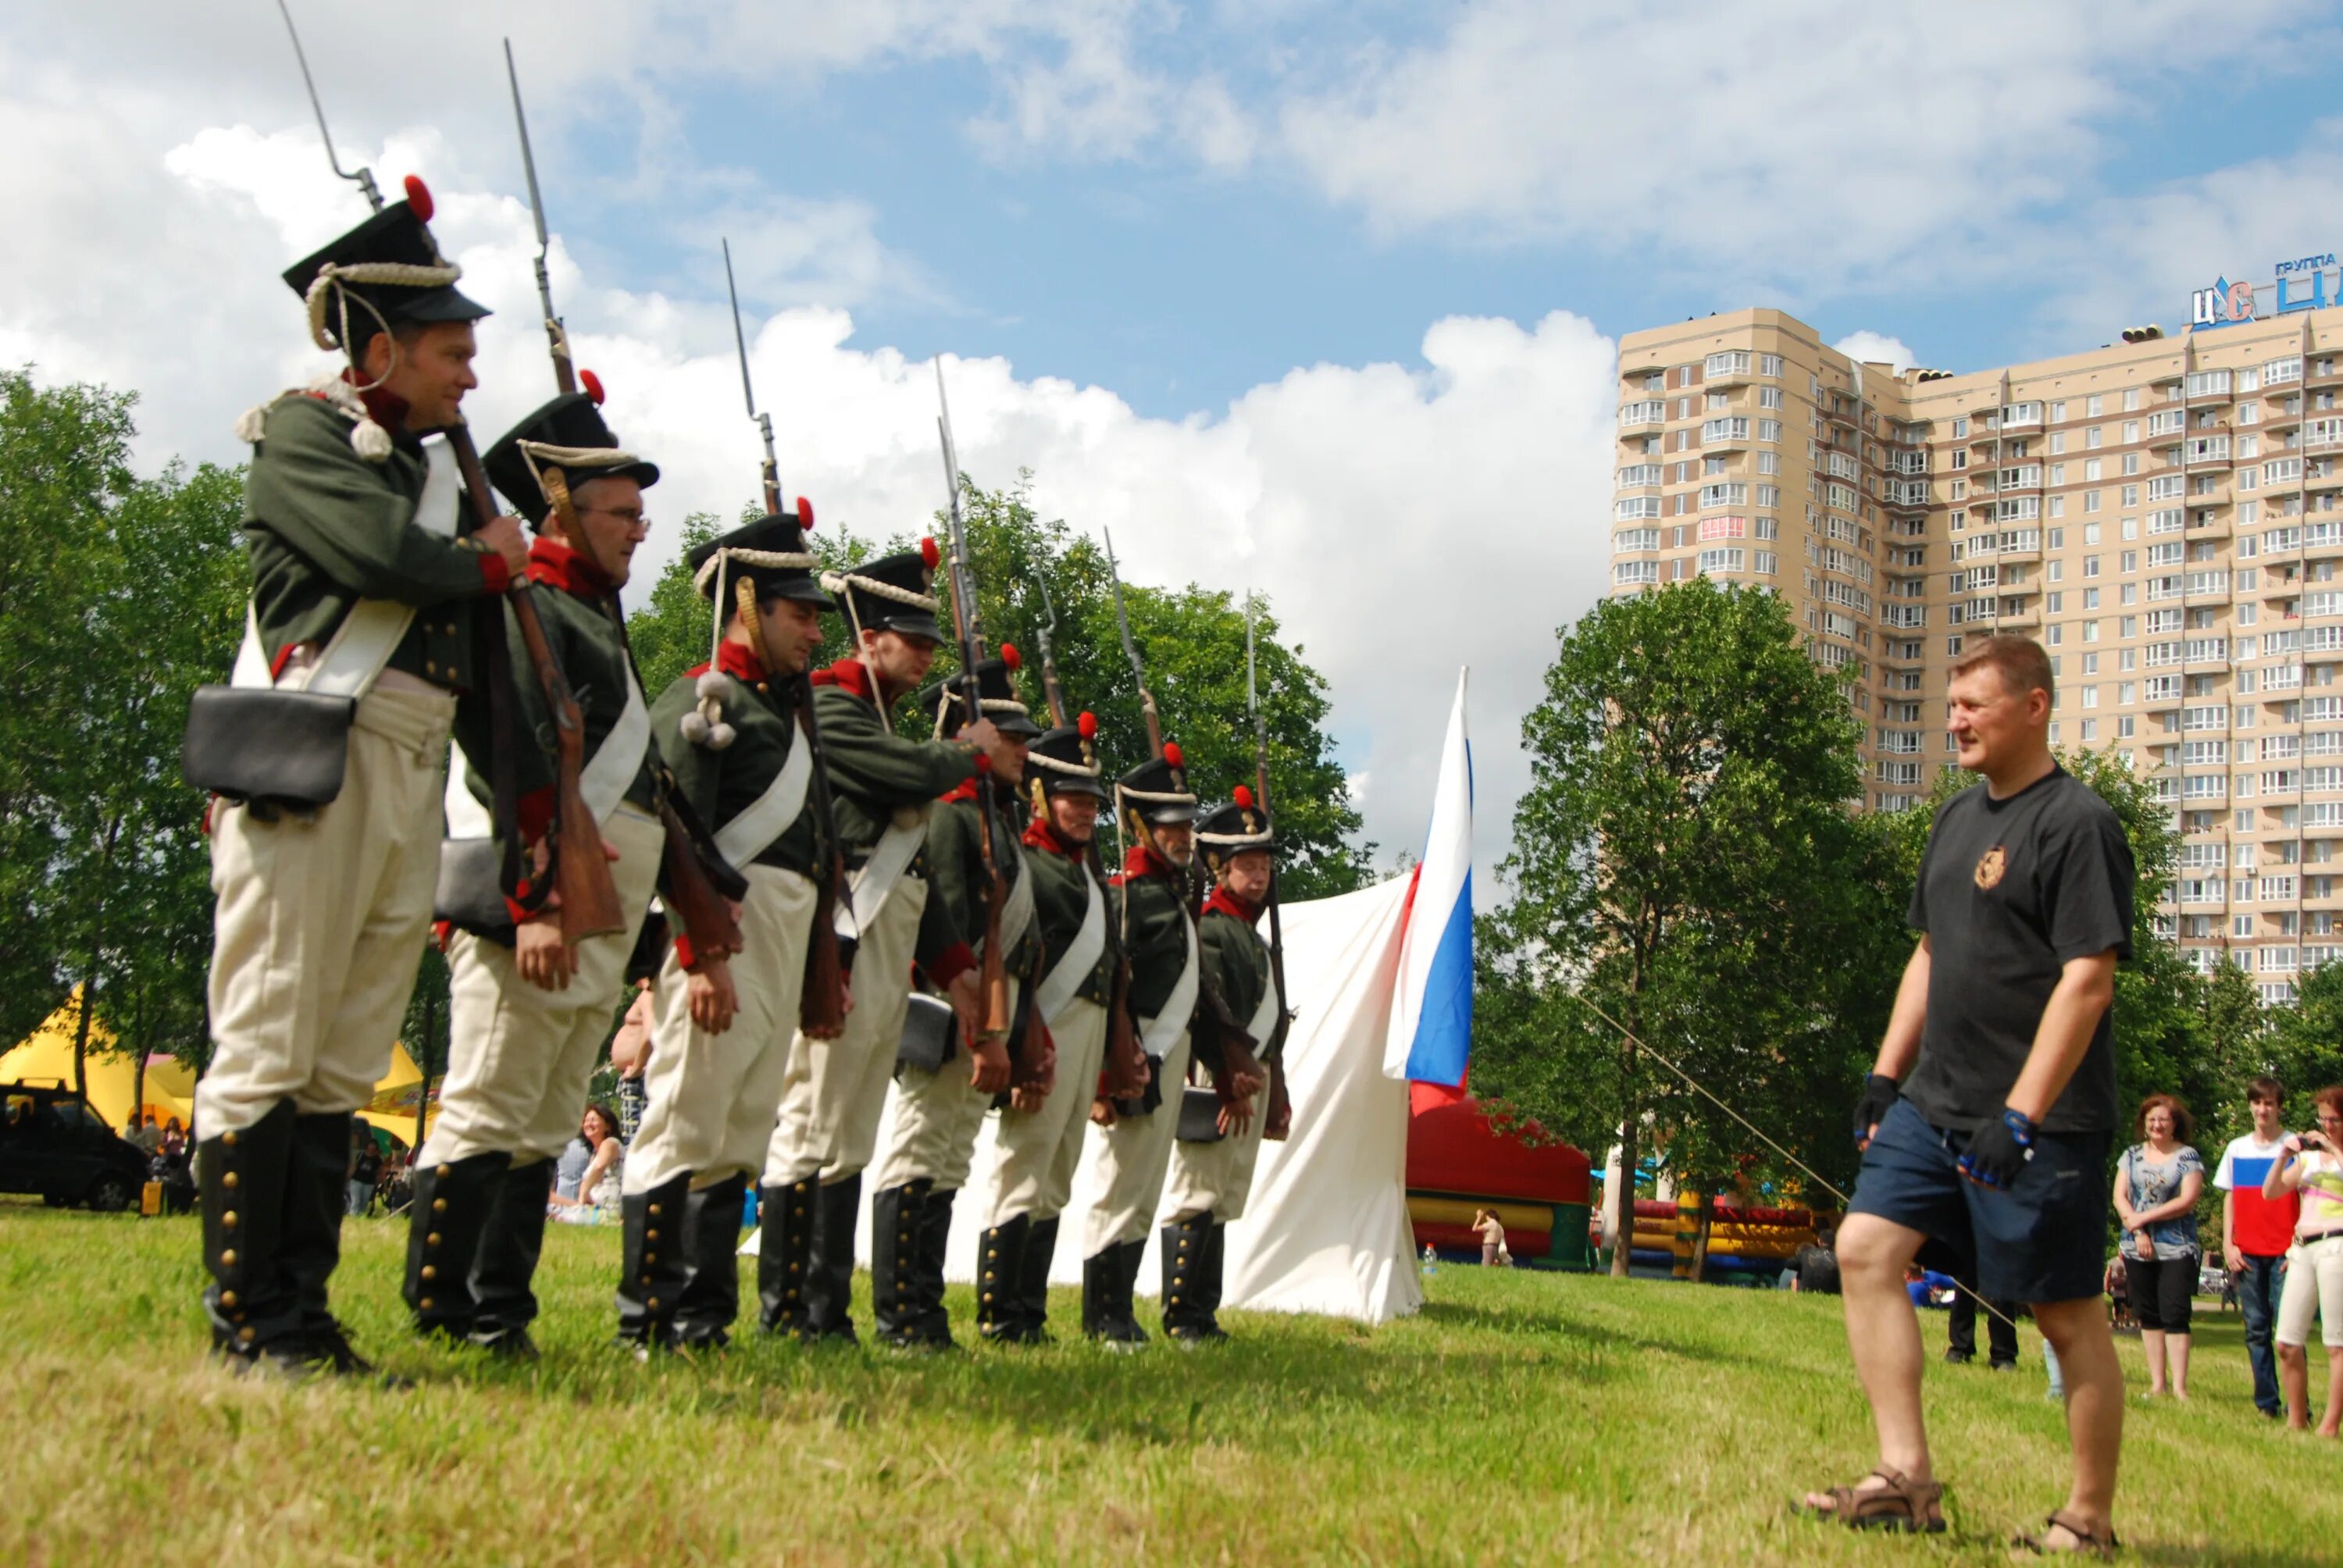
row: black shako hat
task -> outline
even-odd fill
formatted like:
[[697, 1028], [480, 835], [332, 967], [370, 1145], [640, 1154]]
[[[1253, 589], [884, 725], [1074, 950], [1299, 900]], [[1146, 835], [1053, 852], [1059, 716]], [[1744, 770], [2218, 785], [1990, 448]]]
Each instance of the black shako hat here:
[[1196, 822], [1196, 843], [1209, 869], [1215, 873], [1232, 858], [1241, 852], [1256, 849], [1273, 852], [1276, 848], [1272, 822], [1267, 813], [1259, 808], [1250, 789], [1241, 784], [1234, 789], [1232, 801], [1206, 811]]
[[598, 477], [629, 477], [647, 487], [659, 482], [658, 466], [624, 450], [601, 417], [595, 395], [583, 391], [557, 397], [523, 418], [483, 456], [483, 467], [494, 485], [534, 527], [541, 527], [553, 504], [545, 476], [548, 470], [558, 470], [570, 492]]
[[1077, 724], [1052, 728], [1029, 744], [1028, 778], [1047, 794], [1086, 794], [1106, 802], [1111, 797], [1101, 779], [1095, 750], [1096, 719], [1086, 710], [1078, 716]]
[[[1003, 643], [1001, 657], [986, 658], [977, 665], [977, 689], [981, 717], [991, 720], [1003, 735], [1029, 740], [1044, 733], [1019, 695], [1014, 679], [1022, 661], [1013, 645]], [[934, 719], [936, 739], [958, 734], [968, 723], [965, 671], [957, 673], [922, 690], [916, 700], [920, 710]]]
[[827, 611], [838, 608], [817, 581], [818, 560], [806, 547], [799, 516], [769, 515], [694, 547], [685, 557], [699, 592], [715, 600], [721, 578], [724, 599], [716, 606], [719, 621], [729, 616], [735, 601], [732, 584], [745, 578], [753, 582], [758, 599], [791, 598]]
[[1121, 775], [1115, 782], [1115, 795], [1120, 808], [1133, 811], [1149, 826], [1171, 826], [1193, 822], [1198, 815], [1197, 798], [1189, 788], [1184, 768], [1184, 759], [1177, 743], [1166, 742], [1162, 755], [1142, 763]]
[[404, 325], [476, 321], [491, 312], [453, 287], [463, 269], [442, 257], [427, 226], [432, 211], [431, 196], [418, 177], [407, 179], [407, 199], [386, 207], [285, 272], [283, 280], [307, 303], [312, 336], [321, 348], [342, 347], [356, 357], [377, 333]]
[[863, 563], [841, 572], [825, 574], [821, 585], [841, 598], [859, 654], [860, 631], [885, 629], [940, 643], [948, 639], [936, 618], [941, 604], [930, 591], [940, 556], [933, 539], [922, 538], [919, 551], [898, 553]]

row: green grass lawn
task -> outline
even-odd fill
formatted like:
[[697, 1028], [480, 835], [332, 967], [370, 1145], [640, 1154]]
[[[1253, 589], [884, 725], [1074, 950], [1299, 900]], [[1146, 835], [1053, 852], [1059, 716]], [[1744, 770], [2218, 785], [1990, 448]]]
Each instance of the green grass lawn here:
[[[1851, 1533], [1790, 1517], [1789, 1500], [1808, 1483], [1855, 1480], [1870, 1463], [1868, 1418], [1845, 1359], [1835, 1299], [1450, 1266], [1430, 1278], [1425, 1312], [1377, 1332], [1331, 1321], [1227, 1313], [1233, 1344], [1188, 1354], [1159, 1342], [1129, 1358], [1079, 1343], [910, 1361], [873, 1350], [810, 1352], [749, 1338], [727, 1354], [640, 1366], [606, 1348], [617, 1231], [555, 1227], [545, 1256], [541, 1364], [517, 1370], [410, 1340], [396, 1294], [404, 1224], [352, 1222], [337, 1304], [360, 1344], [419, 1385], [401, 1394], [327, 1382], [296, 1388], [231, 1377], [204, 1361], [195, 1222], [92, 1216], [0, 1203], [0, 1290], [12, 1333], [0, 1393], [12, 1415], [0, 1452], [0, 1563], [695, 1564], [711, 1563], [1231, 1563], [1991, 1562], [2063, 1495], [2063, 1432], [2029, 1324], [2018, 1374], [1931, 1364], [1927, 1389], [1953, 1536], [1931, 1543]], [[2194, 1403], [2132, 1405], [2117, 1523], [2137, 1562], [2333, 1564], [2343, 1561], [2343, 1446], [2276, 1430], [2254, 1413], [2237, 1319], [2201, 1314]], [[1059, 1291], [1052, 1310], [1069, 1333], [1078, 1302]], [[956, 1325], [970, 1338], [968, 1292], [953, 1292]], [[2124, 1342], [2127, 1368], [2141, 1386], [2137, 1342]]]

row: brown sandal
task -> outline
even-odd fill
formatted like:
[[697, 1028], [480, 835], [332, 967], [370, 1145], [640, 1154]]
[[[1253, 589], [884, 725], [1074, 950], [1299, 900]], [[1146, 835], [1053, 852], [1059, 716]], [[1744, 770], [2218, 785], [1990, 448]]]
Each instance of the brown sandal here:
[[1899, 1472], [1882, 1466], [1869, 1473], [1886, 1483], [1876, 1490], [1838, 1485], [1828, 1489], [1831, 1504], [1801, 1503], [1800, 1511], [1808, 1516], [1857, 1529], [1884, 1529], [1896, 1532], [1937, 1533], [1947, 1528], [1940, 1508], [1943, 1488], [1939, 1482], [1914, 1483]]
[[[2121, 1545], [2110, 1525], [2104, 1539], [2061, 1509], [2048, 1514], [2044, 1533], [2017, 1536], [2013, 1544], [2018, 1548], [2039, 1554], [2066, 1554], [2094, 1557], [2103, 1561], [2112, 1561]], [[2060, 1549], [2049, 1544], [2046, 1539], [2048, 1528], [2064, 1528], [2074, 1537], [2076, 1543], [2071, 1549]]]

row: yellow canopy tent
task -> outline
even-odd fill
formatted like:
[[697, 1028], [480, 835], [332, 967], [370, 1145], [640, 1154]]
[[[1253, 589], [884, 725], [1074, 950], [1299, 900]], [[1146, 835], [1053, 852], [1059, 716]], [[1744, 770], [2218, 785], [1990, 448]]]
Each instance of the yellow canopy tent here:
[[[73, 1044], [79, 1022], [79, 988], [38, 1027], [0, 1058], [0, 1082], [73, 1083]], [[119, 1131], [128, 1130], [137, 1083], [136, 1063], [119, 1050], [117, 1039], [100, 1018], [92, 1019], [85, 1061], [85, 1088], [91, 1107]], [[402, 1045], [395, 1045], [390, 1068], [377, 1087], [375, 1099], [358, 1113], [407, 1144], [414, 1139], [416, 1101], [422, 1089], [422, 1075]], [[149, 1056], [144, 1081], [145, 1104], [139, 1111], [165, 1123], [176, 1116], [183, 1128], [192, 1124], [195, 1076], [191, 1070], [166, 1055]], [[435, 1081], [430, 1091], [432, 1109], [427, 1115], [435, 1119], [438, 1085]]]

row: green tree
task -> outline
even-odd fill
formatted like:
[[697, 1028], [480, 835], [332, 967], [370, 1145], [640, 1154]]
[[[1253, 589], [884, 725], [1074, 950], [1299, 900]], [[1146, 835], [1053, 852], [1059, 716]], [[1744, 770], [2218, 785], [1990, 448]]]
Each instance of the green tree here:
[[2312, 1125], [2311, 1096], [2318, 1089], [2343, 1082], [2343, 963], [2326, 963], [2302, 975], [2293, 1006], [2273, 1011], [2266, 1043], [2267, 1056], [2264, 1064], [2288, 1089], [2287, 1125], [2298, 1129]]
[[1476, 1031], [1476, 1082], [1545, 1124], [1600, 1149], [1615, 1138], [1633, 1172], [1647, 1127], [1682, 1178], [1704, 1190], [1770, 1158], [1728, 1113], [1648, 1057], [1654, 1051], [1812, 1160], [1841, 1092], [1818, 1101], [1815, 1081], [1846, 1082], [1880, 1009], [1844, 977], [1861, 969], [1884, 921], [1875, 868], [1886, 859], [1876, 830], [1847, 809], [1862, 786], [1855, 753], [1859, 731], [1838, 683], [1814, 666], [1775, 596], [1698, 580], [1648, 595], [1605, 601], [1563, 634], [1543, 700], [1523, 725], [1534, 780], [1516, 809], [1514, 847], [1500, 872], [1513, 892], [1483, 969], [1503, 1000], [1493, 1031]]

